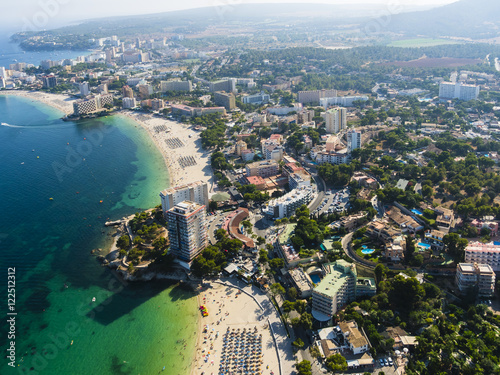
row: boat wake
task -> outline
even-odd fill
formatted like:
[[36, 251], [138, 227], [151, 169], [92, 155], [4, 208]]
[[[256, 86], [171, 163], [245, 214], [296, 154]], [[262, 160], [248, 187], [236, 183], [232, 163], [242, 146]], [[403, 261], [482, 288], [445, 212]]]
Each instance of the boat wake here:
[[29, 129], [46, 128], [50, 128], [65, 127], [69, 125], [65, 124], [57, 124], [37, 125], [14, 125], [2, 122], [0, 125], [3, 126], [13, 128], [22, 128]]
[[22, 128], [26, 126], [24, 126], [12, 125], [7, 123], [3, 123], [3, 121], [0, 125], [8, 127], [18, 128]]

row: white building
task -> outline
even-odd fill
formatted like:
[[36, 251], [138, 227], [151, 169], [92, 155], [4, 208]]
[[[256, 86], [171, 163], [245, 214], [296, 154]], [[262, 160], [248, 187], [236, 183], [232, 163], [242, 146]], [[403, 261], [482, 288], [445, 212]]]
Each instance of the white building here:
[[234, 92], [236, 92], [236, 80], [231, 78], [230, 79], [222, 80], [211, 82], [209, 84], [209, 91], [211, 92], [224, 91], [229, 93]]
[[335, 97], [321, 98], [320, 101], [320, 105], [324, 107], [326, 111], [326, 109], [330, 106], [335, 105], [337, 105], [345, 107], [352, 107], [355, 101], [366, 101], [369, 99], [368, 96], [347, 96], [341, 97], [333, 96]]
[[90, 94], [90, 90], [88, 82], [83, 82], [79, 84], [80, 97], [83, 98]]
[[351, 152], [356, 149], [361, 148], [361, 132], [359, 131], [352, 130], [347, 133], [347, 135], [348, 151]]
[[465, 250], [465, 262], [470, 263], [486, 264], [490, 266], [496, 272], [500, 272], [500, 246], [493, 243], [488, 243], [486, 244], [478, 242], [472, 242], [468, 244]]
[[184, 201], [177, 204], [167, 212], [166, 218], [167, 222], [167, 227], [169, 235], [170, 247], [169, 253], [171, 253], [181, 260], [189, 262], [193, 260], [197, 255], [201, 253], [208, 244], [208, 235], [206, 219], [205, 206], [192, 201]]
[[189, 80], [185, 81], [175, 80], [171, 80], [167, 81], [162, 81], [160, 82], [160, 86], [161, 92], [172, 91], [192, 91], [193, 89], [192, 82]]
[[330, 134], [336, 134], [343, 130], [347, 128], [347, 110], [344, 108], [339, 108], [335, 109], [328, 110], [325, 114], [326, 128], [326, 132]]
[[495, 273], [492, 268], [492, 267], [487, 264], [469, 263], [459, 263], [457, 267], [456, 276], [456, 283], [461, 293], [465, 294], [470, 291], [477, 292], [478, 297], [490, 297], [494, 294], [495, 288]]
[[198, 203], [207, 207], [209, 203], [208, 186], [206, 182], [200, 181], [195, 182], [170, 188], [160, 192], [161, 203], [163, 212], [165, 217], [168, 210], [169, 210], [177, 204], [183, 201], [189, 201]]
[[134, 98], [124, 97], [122, 100], [122, 107], [125, 109], [129, 109], [134, 108], [137, 106], [136, 99]]
[[311, 176], [307, 172], [303, 170], [303, 171], [292, 173], [288, 175], [290, 189], [295, 189], [305, 187], [310, 187], [311, 185]]
[[7, 87], [6, 86], [6, 83], [4, 78], [2, 77], [0, 77], [0, 89], [3, 88]]
[[98, 94], [87, 99], [81, 99], [74, 102], [73, 105], [74, 114], [77, 116], [88, 114], [102, 110], [107, 105], [113, 105], [113, 94], [106, 94], [102, 95]]
[[242, 102], [245, 104], [259, 105], [265, 103], [269, 102], [270, 98], [270, 95], [263, 92], [259, 94], [250, 95], [244, 96], [242, 98]]
[[304, 186], [304, 187], [295, 189], [283, 196], [275, 199], [273, 199], [266, 203], [266, 207], [262, 210], [266, 216], [271, 217], [276, 219], [280, 219], [285, 217], [289, 217], [295, 214], [295, 210], [304, 204], [308, 204], [312, 200], [314, 195], [313, 190], [310, 186]]
[[337, 165], [342, 164], [346, 164], [350, 162], [350, 155], [347, 151], [347, 149], [344, 149], [337, 152], [333, 151], [327, 151], [321, 146], [317, 146], [311, 150], [310, 154], [311, 158], [319, 164], [327, 163]]
[[439, 97], [443, 99], [459, 99], [465, 101], [473, 100], [477, 99], [480, 91], [480, 87], [475, 85], [470, 85], [461, 83], [445, 82], [441, 82], [439, 88]]
[[1, 66], [0, 67], [0, 77], [6, 79], [7, 77], [7, 73], [5, 67]]
[[322, 98], [335, 97], [337, 96], [337, 90], [331, 89], [333, 90], [328, 90], [322, 89], [324, 90], [306, 91], [299, 91], [298, 94], [298, 102], [304, 104], [319, 104]]
[[355, 264], [351, 264], [343, 260], [337, 260], [336, 262], [323, 265], [324, 276], [320, 283], [315, 286], [312, 293], [312, 314], [315, 319], [321, 322], [329, 321], [337, 312], [340, 308], [350, 302], [354, 301], [356, 294], [357, 273]]

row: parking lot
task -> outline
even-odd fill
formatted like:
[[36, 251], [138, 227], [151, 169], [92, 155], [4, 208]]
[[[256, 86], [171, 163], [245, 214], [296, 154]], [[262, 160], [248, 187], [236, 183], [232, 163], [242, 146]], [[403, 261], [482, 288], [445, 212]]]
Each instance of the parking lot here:
[[345, 188], [340, 190], [327, 190], [323, 200], [317, 208], [311, 214], [320, 214], [339, 213], [347, 209], [349, 202], [349, 189]]

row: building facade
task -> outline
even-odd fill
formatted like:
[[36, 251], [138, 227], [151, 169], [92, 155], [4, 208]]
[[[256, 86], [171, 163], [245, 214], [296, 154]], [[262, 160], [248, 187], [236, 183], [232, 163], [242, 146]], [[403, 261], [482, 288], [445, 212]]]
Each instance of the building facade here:
[[191, 201], [184, 201], [177, 204], [167, 212], [167, 227], [169, 235], [170, 247], [170, 252], [182, 261], [190, 262], [208, 246], [208, 237], [206, 219], [205, 206]]
[[325, 115], [326, 128], [326, 132], [330, 134], [336, 134], [343, 130], [347, 128], [347, 110], [344, 108], [339, 108], [335, 109], [332, 109], [326, 112]]
[[459, 263], [457, 267], [456, 276], [456, 283], [461, 293], [466, 294], [470, 292], [476, 293], [480, 297], [490, 297], [494, 295], [495, 287], [495, 281], [496, 277], [492, 267], [487, 264], [469, 263]]
[[235, 97], [233, 93], [232, 92], [228, 93], [222, 92], [216, 92], [214, 95], [214, 100], [215, 104], [219, 106], [223, 106], [227, 111], [231, 111], [235, 109], [236, 107]]
[[197, 181], [189, 184], [181, 185], [164, 190], [160, 192], [163, 215], [166, 217], [168, 211], [177, 204], [183, 201], [191, 201], [208, 207], [209, 203], [208, 184], [202, 181]]
[[457, 82], [458, 83], [450, 82], [441, 82], [439, 88], [439, 97], [442, 99], [459, 99], [464, 101], [475, 100], [477, 99], [480, 91], [480, 87], [475, 85], [470, 85]]
[[310, 186], [303, 186], [303, 187], [295, 189], [281, 197], [268, 201], [262, 212], [268, 217], [276, 219], [281, 219], [285, 217], [289, 217], [295, 214], [296, 209], [303, 205], [307, 205], [314, 197], [313, 190]]
[[337, 95], [337, 90], [331, 89], [333, 90], [329, 90], [323, 89], [324, 90], [306, 91], [299, 91], [298, 94], [298, 102], [304, 104], [319, 104], [321, 98], [336, 97]]
[[246, 167], [246, 176], [259, 176], [264, 178], [277, 175], [279, 171], [279, 165], [277, 161], [273, 160], [268, 160], [264, 161], [260, 161], [249, 164]]
[[350, 302], [354, 301], [356, 294], [357, 273], [355, 264], [351, 264], [343, 260], [337, 260], [336, 262], [323, 265], [325, 275], [319, 284], [312, 290], [312, 314], [315, 319], [321, 322], [330, 321], [340, 308]]
[[493, 243], [489, 243], [485, 244], [480, 242], [472, 242], [468, 244], [465, 250], [465, 262], [470, 263], [486, 264], [490, 266], [496, 272], [500, 272], [500, 246]]
[[171, 80], [167, 81], [161, 81], [160, 84], [160, 89], [162, 92], [171, 91], [192, 91], [193, 89], [192, 82], [189, 80], [185, 81], [175, 80]]

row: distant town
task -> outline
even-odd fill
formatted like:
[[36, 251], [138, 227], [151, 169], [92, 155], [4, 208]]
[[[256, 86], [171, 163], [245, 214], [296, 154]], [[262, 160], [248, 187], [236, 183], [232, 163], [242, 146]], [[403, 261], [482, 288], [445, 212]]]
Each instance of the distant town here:
[[[118, 229], [114, 251], [101, 260], [130, 279], [152, 278], [163, 274], [175, 279], [206, 281], [233, 280], [245, 287], [254, 286], [273, 303], [293, 355], [288, 368], [298, 374], [340, 373], [407, 374], [499, 374], [500, 310], [496, 273], [500, 271], [500, 155], [500, 74], [492, 46], [468, 44], [461, 53], [452, 52], [453, 46], [427, 47], [423, 51], [395, 49], [388, 56], [386, 47], [364, 47], [342, 50], [302, 47], [264, 51], [197, 47], [184, 45], [184, 34], [158, 38], [120, 38], [115, 35], [86, 41], [92, 49], [88, 55], [59, 61], [42, 61], [39, 66], [14, 61], [8, 69], [0, 68], [0, 94], [23, 91], [62, 94], [71, 99], [72, 111], [64, 118], [69, 121], [123, 113], [144, 122], [167, 160], [173, 183], [159, 194], [157, 207], [121, 221], [107, 223]], [[232, 373], [222, 360], [217, 364], [220, 374]]]

